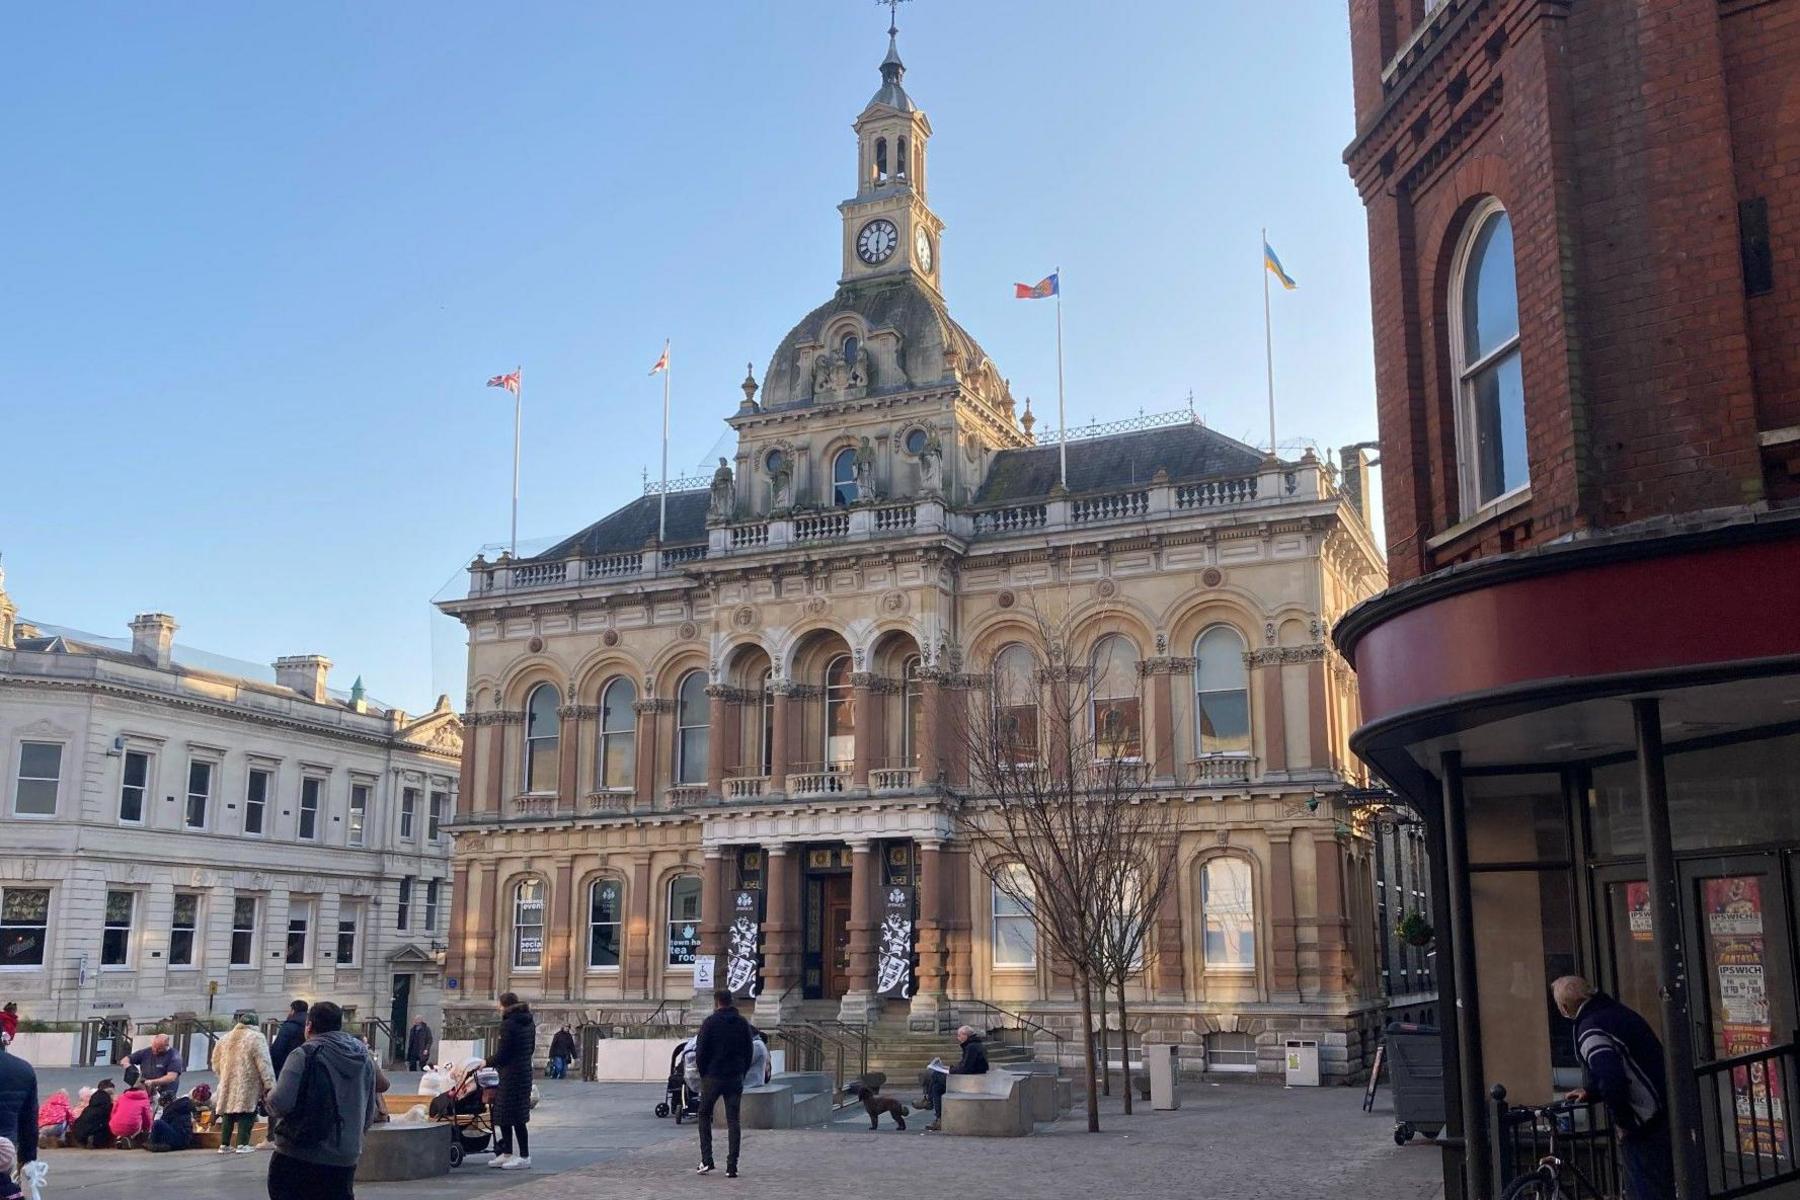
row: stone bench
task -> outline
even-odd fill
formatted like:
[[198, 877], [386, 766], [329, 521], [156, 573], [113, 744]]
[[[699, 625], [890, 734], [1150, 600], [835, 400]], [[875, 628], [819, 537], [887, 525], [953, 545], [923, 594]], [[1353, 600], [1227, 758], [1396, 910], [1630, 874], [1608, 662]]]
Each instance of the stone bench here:
[[831, 1119], [833, 1085], [829, 1076], [819, 1072], [788, 1072], [772, 1076], [768, 1084], [745, 1089], [740, 1108], [741, 1123], [744, 1128], [761, 1129], [787, 1129], [826, 1123]]
[[448, 1123], [387, 1123], [373, 1126], [365, 1133], [363, 1153], [356, 1167], [355, 1179], [358, 1183], [412, 1180], [442, 1176], [450, 1171], [452, 1128]]
[[433, 1096], [420, 1093], [411, 1094], [390, 1092], [379, 1096], [388, 1114], [399, 1117], [416, 1106], [425, 1108], [428, 1112]]
[[1033, 1113], [1026, 1106], [1025, 1077], [1001, 1069], [977, 1075], [949, 1075], [942, 1103], [941, 1131], [948, 1134], [981, 1137], [1015, 1137], [1029, 1135], [1034, 1129]]

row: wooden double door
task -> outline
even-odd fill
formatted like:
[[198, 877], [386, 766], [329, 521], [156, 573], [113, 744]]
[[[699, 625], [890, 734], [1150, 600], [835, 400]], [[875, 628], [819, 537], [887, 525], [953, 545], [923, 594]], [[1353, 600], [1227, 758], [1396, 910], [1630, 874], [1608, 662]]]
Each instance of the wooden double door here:
[[807, 928], [805, 932], [805, 996], [814, 999], [838, 999], [850, 989], [850, 956], [851, 876], [847, 873], [809, 875], [806, 880], [807, 896]]

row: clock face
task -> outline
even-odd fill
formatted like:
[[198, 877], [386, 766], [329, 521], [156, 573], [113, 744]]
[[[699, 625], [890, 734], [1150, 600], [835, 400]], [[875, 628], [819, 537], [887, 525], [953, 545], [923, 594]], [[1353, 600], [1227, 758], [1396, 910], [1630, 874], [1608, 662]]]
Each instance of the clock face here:
[[891, 220], [877, 219], [866, 224], [859, 233], [857, 240], [857, 254], [865, 264], [875, 265], [885, 261], [894, 253], [898, 243], [898, 232]]
[[920, 271], [928, 273], [932, 270], [932, 246], [929, 236], [923, 227], [915, 229], [915, 260]]

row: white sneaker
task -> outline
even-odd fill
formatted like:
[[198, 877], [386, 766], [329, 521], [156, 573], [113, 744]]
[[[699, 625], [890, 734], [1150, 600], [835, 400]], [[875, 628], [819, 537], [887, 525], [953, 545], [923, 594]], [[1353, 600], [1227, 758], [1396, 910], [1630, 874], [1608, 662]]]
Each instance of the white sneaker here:
[[522, 1170], [529, 1169], [531, 1165], [531, 1161], [529, 1157], [511, 1157], [502, 1165], [501, 1169], [506, 1170]]
[[217, 1149], [217, 1154], [224, 1154], [232, 1152], [230, 1147], [222, 1144]]
[[241, 1154], [251, 1154], [255, 1153], [255, 1147], [247, 1143], [241, 1145], [236, 1148], [236, 1153]]
[[510, 1154], [498, 1154], [489, 1162], [488, 1166], [495, 1169], [502, 1168], [514, 1157]]

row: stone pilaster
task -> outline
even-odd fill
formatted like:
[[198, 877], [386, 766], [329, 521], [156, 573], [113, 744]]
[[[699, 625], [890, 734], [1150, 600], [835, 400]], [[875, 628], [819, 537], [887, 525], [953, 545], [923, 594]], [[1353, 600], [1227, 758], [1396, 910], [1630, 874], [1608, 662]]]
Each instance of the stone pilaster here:
[[879, 924], [874, 915], [874, 893], [879, 864], [876, 860], [872, 843], [864, 838], [849, 842], [852, 853], [851, 891], [851, 910], [847, 927], [850, 943], [848, 988], [840, 1003], [839, 1019], [850, 1024], [867, 1024], [879, 1013], [881, 1001], [874, 994], [877, 958], [875, 939]]

